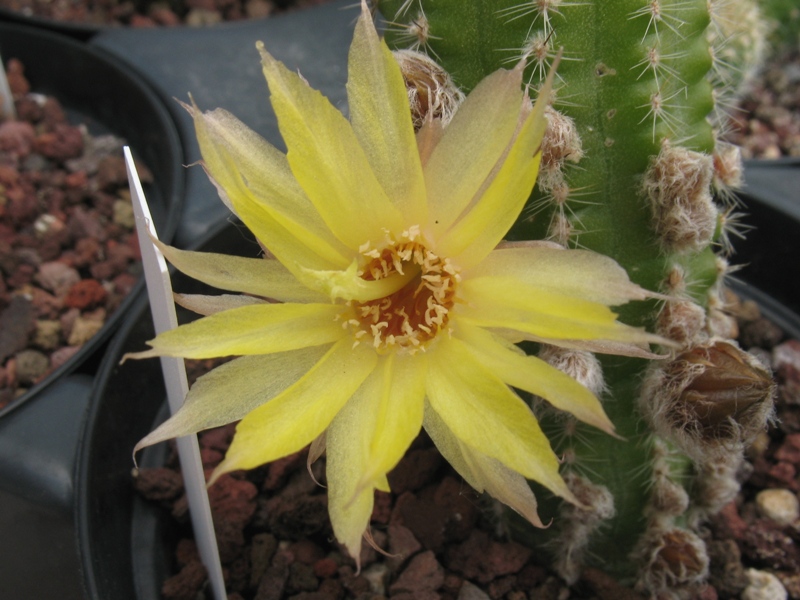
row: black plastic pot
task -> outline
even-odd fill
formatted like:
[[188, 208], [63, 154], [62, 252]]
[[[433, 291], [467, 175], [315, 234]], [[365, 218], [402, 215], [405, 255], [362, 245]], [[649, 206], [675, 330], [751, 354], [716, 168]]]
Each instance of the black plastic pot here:
[[[165, 416], [165, 394], [158, 361], [129, 361], [120, 366], [117, 361], [123, 353], [141, 349], [153, 333], [149, 311], [142, 305], [113, 342], [99, 376], [92, 406], [84, 433], [77, 479], [79, 483], [76, 513], [86, 584], [92, 599], [144, 600], [156, 597], [173, 559], [168, 547], [173, 536], [169, 524], [162, 522], [162, 511], [142, 501], [132, 492], [130, 451], [137, 440]], [[797, 293], [797, 278], [800, 274], [800, 263], [797, 259], [797, 241], [800, 237], [800, 206], [792, 206], [762, 198], [752, 189], [743, 199], [750, 214], [748, 221], [754, 228], [735, 256], [737, 262], [750, 263], [734, 286], [738, 293], [759, 303], [765, 316], [771, 319], [793, 337], [800, 339], [800, 297]], [[255, 256], [259, 250], [240, 228], [228, 226], [213, 234], [203, 249], [209, 251]], [[164, 447], [144, 454], [143, 463], [158, 465], [164, 456]], [[175, 290], [198, 292], [199, 285], [179, 275]], [[800, 175], [800, 171], [791, 171], [786, 175]]]
[[[143, 279], [99, 332], [73, 358], [0, 413], [0, 537], [5, 543], [0, 549], [0, 598], [60, 598], [64, 600], [81, 597], [72, 508], [74, 458], [81, 426], [88, 404], [93, 374], [112, 333], [130, 313], [144, 286]], [[0, 22], [0, 52], [5, 60], [18, 57], [24, 64], [32, 90], [57, 97], [74, 123], [85, 123], [92, 133], [113, 133], [126, 139], [135, 154], [152, 172], [155, 184], [145, 186], [156, 226], [164, 239], [170, 239], [176, 228], [184, 191], [183, 150], [174, 122], [158, 96], [131, 69], [118, 60], [59, 35]]]
[[[56, 97], [66, 110], [72, 123], [85, 123], [92, 133], [111, 133], [123, 137], [132, 148], [136, 156], [144, 162], [153, 173], [155, 183], [145, 189], [156, 226], [162, 239], [169, 240], [175, 231], [182, 203], [184, 183], [183, 152], [175, 125], [163, 104], [147, 85], [128, 67], [116, 60], [64, 37], [22, 26], [0, 24], [0, 53], [5, 61], [15, 57], [22, 61], [33, 91]], [[103, 328], [66, 363], [19, 399], [0, 411], [0, 419], [78, 367], [101, 347], [118, 326], [144, 284], [142, 279], [135, 289], [109, 318]]]
[[[75, 476], [76, 486], [75, 515], [87, 595], [91, 599], [138, 600], [158, 598], [161, 583], [168, 573], [172, 551], [164, 548], [170, 538], [170, 525], [162, 522], [162, 512], [140, 499], [132, 489], [131, 469], [133, 465], [131, 452], [136, 442], [166, 417], [165, 389], [158, 360], [128, 361], [118, 364], [123, 353], [143, 350], [154, 334], [149, 306], [142, 300], [133, 310], [129, 319], [112, 342], [98, 375], [83, 433]], [[202, 250], [257, 257], [261, 249], [247, 231], [224, 222], [209, 234], [208, 240], [199, 245]], [[141, 467], [163, 465], [167, 444], [148, 449], [138, 457]], [[210, 293], [209, 288], [176, 273], [172, 282], [176, 291], [192, 293]], [[182, 311], [179, 315], [182, 321], [190, 315]]]

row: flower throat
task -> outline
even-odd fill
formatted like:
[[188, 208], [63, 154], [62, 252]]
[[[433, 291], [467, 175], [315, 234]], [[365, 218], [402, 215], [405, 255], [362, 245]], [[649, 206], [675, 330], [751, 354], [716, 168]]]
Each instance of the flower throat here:
[[355, 330], [356, 344], [371, 338], [373, 346], [380, 351], [394, 349], [412, 353], [423, 349], [442, 330], [446, 328], [454, 302], [455, 290], [460, 278], [455, 268], [447, 258], [443, 259], [432, 252], [419, 239], [419, 227], [413, 227], [403, 233], [399, 242], [390, 239], [390, 243], [381, 250], [370, 249], [368, 244], [359, 249], [368, 261], [360, 274], [364, 280], [379, 280], [396, 273], [405, 274], [409, 268], [420, 271], [402, 288], [389, 296], [366, 302], [352, 302], [356, 317], [348, 322]]

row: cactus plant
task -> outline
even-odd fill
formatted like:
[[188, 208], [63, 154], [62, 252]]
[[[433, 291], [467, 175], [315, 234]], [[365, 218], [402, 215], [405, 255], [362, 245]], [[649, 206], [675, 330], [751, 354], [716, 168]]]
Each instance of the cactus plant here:
[[[450, 97], [468, 91], [490, 71], [526, 61], [526, 82], [535, 89], [544, 79], [560, 47], [563, 51], [549, 111], [550, 124], [542, 146], [541, 173], [525, 214], [510, 234], [521, 239], [548, 239], [570, 247], [587, 248], [614, 257], [640, 286], [663, 293], [664, 299], [620, 309], [623, 322], [652, 329], [676, 342], [677, 350], [664, 348], [665, 358], [649, 367], [641, 358], [598, 358], [577, 346], [569, 350], [542, 347], [539, 355], [604, 395], [604, 407], [622, 438], [591, 430], [570, 418], [543, 415], [543, 425], [563, 463], [565, 478], [584, 506], [552, 505], [553, 527], [548, 532], [516, 531], [522, 537], [551, 551], [555, 566], [567, 580], [575, 580], [584, 564], [595, 564], [651, 593], [684, 593], [704, 579], [709, 562], [702, 541], [693, 529], [704, 517], [733, 499], [743, 448], [763, 427], [771, 411], [773, 387], [766, 369], [735, 346], [735, 321], [725, 313], [726, 242], [736, 223], [729, 192], [741, 182], [741, 162], [736, 147], [717, 141], [724, 120], [719, 117], [740, 73], [748, 72], [758, 55], [732, 37], [728, 9], [743, 3], [711, 0], [381, 0], [376, 4], [386, 20], [386, 40], [403, 54], [402, 65], [414, 51], [443, 69], [439, 82], [420, 81], [416, 71], [405, 68], [411, 97], [426, 89], [426, 98]], [[745, 34], [758, 37], [764, 34], [756, 18]], [[434, 109], [444, 102], [430, 102], [418, 110]]]

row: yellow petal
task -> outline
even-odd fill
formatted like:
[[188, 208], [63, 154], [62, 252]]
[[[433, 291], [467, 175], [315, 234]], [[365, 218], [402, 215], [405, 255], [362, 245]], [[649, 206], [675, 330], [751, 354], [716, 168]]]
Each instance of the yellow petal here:
[[387, 472], [394, 468], [419, 432], [422, 424], [425, 374], [424, 363], [418, 357], [390, 354], [380, 360], [378, 366], [333, 421], [327, 432], [327, 474], [329, 493], [329, 510], [335, 535], [348, 549], [351, 555], [358, 561], [362, 535], [367, 527], [372, 510], [375, 488], [388, 492]]
[[377, 361], [377, 355], [372, 349], [362, 345], [353, 349], [350, 339], [338, 342], [326, 354], [306, 375], [279, 395], [251, 412], [239, 423], [232, 443], [223, 462], [215, 470], [213, 478], [233, 470], [254, 468], [265, 463], [298, 451], [310, 443], [326, 430], [336, 415], [374, 369]]
[[165, 440], [191, 434], [206, 429], [237, 421], [262, 404], [270, 400], [295, 383], [322, 358], [329, 347], [313, 347], [277, 354], [242, 357], [221, 365], [198, 379], [189, 391], [181, 408], [169, 419], [139, 442], [134, 451]]
[[456, 335], [465, 342], [476, 359], [499, 377], [507, 384], [543, 398], [557, 408], [568, 412], [577, 418], [612, 434], [615, 428], [606, 415], [598, 399], [585, 387], [569, 376], [536, 357], [520, 353], [519, 349], [485, 330], [459, 322]]
[[205, 316], [245, 306], [249, 306], [255, 304], [266, 304], [266, 301], [255, 297], [243, 295], [232, 295], [228, 294], [218, 295], [182, 294], [177, 293], [172, 293], [176, 304], [198, 314]]
[[431, 407], [460, 441], [474, 450], [497, 460], [526, 478], [537, 481], [559, 496], [572, 500], [572, 495], [558, 473], [559, 463], [530, 409], [511, 389], [486, 367], [478, 362], [463, 343], [456, 339], [443, 338], [434, 352], [429, 353], [429, 368], [427, 395]]
[[293, 274], [278, 261], [273, 259], [247, 258], [221, 254], [186, 251], [155, 241], [167, 260], [182, 272], [209, 285], [222, 289], [256, 295], [286, 302], [319, 302], [327, 299], [324, 295], [301, 284]]
[[368, 240], [376, 243], [382, 239], [384, 229], [399, 235], [408, 224], [404, 222], [400, 212], [392, 205], [375, 176], [349, 122], [326, 98], [276, 60], [259, 45], [264, 73], [270, 88], [272, 105], [278, 118], [279, 128], [288, 149], [287, 158], [295, 177], [327, 225], [337, 238], [349, 248], [356, 250]]
[[291, 173], [285, 156], [230, 114], [220, 109], [205, 113], [196, 108], [184, 105], [194, 119], [196, 133], [207, 173], [217, 187], [222, 199], [242, 220], [255, 235], [291, 270], [296, 262], [312, 268], [343, 268], [350, 262], [349, 253], [333, 236]]
[[469, 275], [477, 277], [487, 275], [513, 277], [528, 285], [612, 306], [621, 305], [633, 300], [643, 300], [653, 295], [630, 281], [625, 270], [611, 258], [594, 252], [581, 250], [567, 250], [541, 246], [529, 247], [504, 247], [491, 252]]
[[485, 491], [520, 514], [535, 526], [544, 527], [537, 513], [537, 504], [534, 494], [524, 477], [506, 467], [499, 461], [489, 457], [471, 448], [456, 438], [435, 411], [426, 405], [424, 421], [425, 429], [443, 456], [470, 485], [478, 492]]
[[340, 339], [346, 334], [337, 320], [341, 315], [342, 307], [326, 304], [257, 304], [217, 313], [160, 334], [148, 343], [153, 349], [132, 355], [133, 358], [147, 358], [157, 356], [178, 356], [186, 358], [208, 358], [233, 355], [266, 354], [331, 343]]
[[554, 74], [552, 70], [532, 110], [527, 108], [529, 100], [524, 99], [520, 113], [522, 120], [515, 138], [506, 155], [500, 159], [500, 167], [466, 214], [447, 233], [440, 247], [442, 253], [449, 256], [458, 256], [459, 266], [465, 269], [480, 262], [503, 238], [519, 216], [531, 192], [537, 176], [541, 157], [540, 146], [547, 124], [545, 109], [549, 101]]
[[376, 280], [366, 280], [358, 275], [358, 265], [355, 261], [347, 270], [339, 271], [319, 271], [305, 270], [306, 280], [328, 296], [332, 301], [336, 299], [352, 300], [360, 302], [366, 302], [388, 296], [400, 290], [419, 273], [419, 268], [414, 266], [408, 266], [403, 273], [396, 272], [386, 277]]
[[412, 224], [424, 223], [427, 217], [427, 207], [424, 179], [416, 146], [406, 87], [398, 65], [384, 41], [379, 38], [374, 26], [371, 13], [366, 5], [362, 5], [362, 13], [357, 23], [349, 55], [347, 91], [351, 125], [378, 181], [390, 200]]
[[661, 338], [641, 330], [624, 325], [616, 321], [616, 315], [604, 305], [521, 283], [517, 278], [506, 276], [486, 276], [466, 279], [460, 285], [466, 304], [458, 306], [459, 316], [467, 319], [473, 324], [485, 327], [510, 329], [533, 335], [542, 340], [553, 340], [554, 345], [559, 345], [559, 340], [588, 340], [599, 339], [637, 343], [660, 342]]
[[521, 89], [521, 70], [517, 69], [510, 71], [501, 69], [482, 80], [468, 96], [444, 131], [443, 135], [433, 149], [424, 167], [430, 216], [429, 221], [435, 240], [455, 222], [485, 184], [497, 163], [506, 151], [516, 128], [523, 97]]

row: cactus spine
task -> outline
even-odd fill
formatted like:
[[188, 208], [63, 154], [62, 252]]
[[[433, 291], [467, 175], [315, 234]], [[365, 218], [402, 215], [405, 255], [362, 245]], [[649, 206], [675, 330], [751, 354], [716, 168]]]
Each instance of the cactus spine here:
[[[549, 239], [571, 247], [587, 248], [614, 257], [641, 286], [670, 295], [669, 301], [628, 307], [621, 311], [623, 321], [655, 330], [690, 350], [733, 335], [735, 324], [724, 313], [721, 284], [728, 262], [714, 254], [733, 222], [731, 207], [714, 202], [712, 194], [738, 186], [742, 169], [737, 149], [717, 141], [725, 99], [735, 73], [747, 71], [746, 57], [732, 56], [725, 0], [380, 0], [378, 7], [387, 21], [387, 38], [393, 47], [417, 50], [437, 61], [465, 93], [490, 72], [526, 60], [528, 83], [534, 88], [543, 80], [559, 48], [563, 48], [538, 183], [525, 214], [510, 235], [523, 239]], [[603, 358], [543, 348], [540, 355], [602, 393], [605, 408], [624, 440], [618, 440], [560, 416], [541, 415], [555, 450], [565, 456], [564, 476], [586, 507], [564, 507], [542, 517], [556, 517], [552, 531], [524, 534], [552, 550], [554, 563], [566, 579], [575, 580], [584, 564], [596, 564], [650, 592], [681, 593], [704, 578], [708, 562], [702, 542], [690, 527], [698, 518], [730, 499], [730, 493], [706, 502], [696, 476], [724, 479], [729, 490], [740, 458], [686, 446], [701, 442], [739, 452], [751, 433], [740, 428], [730, 438], [677, 435], [652, 415], [671, 415], [670, 394], [642, 393], [642, 379], [658, 380], [666, 366], [649, 367], [642, 359]], [[769, 387], [757, 407], [762, 427], [771, 403]], [[683, 395], [691, 384], [671, 387], [672, 396]], [[672, 370], [691, 363], [678, 356], [670, 364]], [[769, 380], [763, 368], [757, 376]]]

